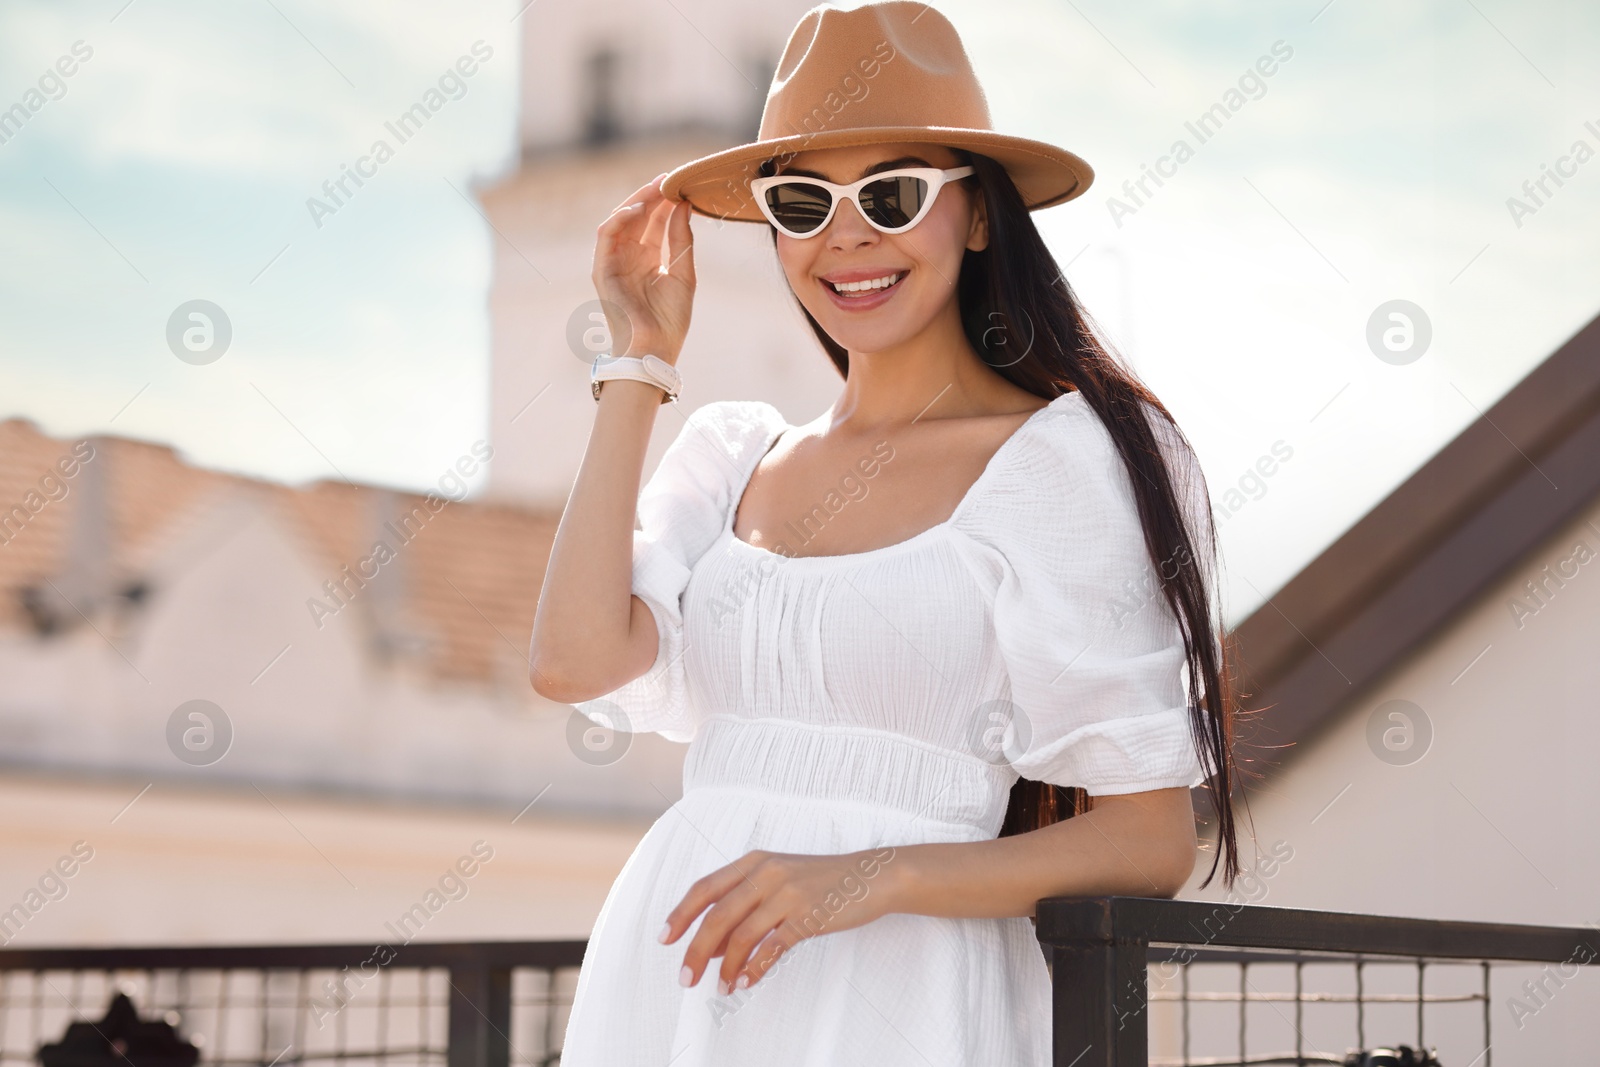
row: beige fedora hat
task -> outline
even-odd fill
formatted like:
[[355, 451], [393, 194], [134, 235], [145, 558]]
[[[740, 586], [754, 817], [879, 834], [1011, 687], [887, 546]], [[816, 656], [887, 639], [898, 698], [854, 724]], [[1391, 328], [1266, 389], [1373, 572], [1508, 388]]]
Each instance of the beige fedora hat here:
[[885, 0], [846, 10], [823, 4], [806, 12], [793, 30], [769, 88], [757, 140], [686, 163], [669, 173], [660, 187], [667, 199], [688, 201], [697, 213], [728, 220], [765, 222], [748, 187], [764, 161], [813, 149], [895, 142], [934, 143], [989, 155], [1004, 167], [1030, 210], [1066, 202], [1084, 193], [1094, 178], [1092, 168], [1076, 154], [1046, 142], [994, 132], [985, 96], [954, 26], [929, 5], [909, 0]]

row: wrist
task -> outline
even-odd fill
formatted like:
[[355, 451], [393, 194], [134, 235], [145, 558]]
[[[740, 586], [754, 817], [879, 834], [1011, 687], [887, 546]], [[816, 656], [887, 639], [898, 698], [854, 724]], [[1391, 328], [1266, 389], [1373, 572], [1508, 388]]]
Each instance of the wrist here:
[[660, 391], [660, 403], [677, 400], [682, 384], [681, 376], [673, 365], [653, 354], [647, 353], [641, 357], [627, 356], [597, 358], [591, 367], [590, 380], [592, 394], [598, 401], [603, 383], [613, 380], [634, 380], [649, 384]]
[[642, 358], [646, 355], [653, 355], [671, 365], [676, 365], [681, 351], [681, 346], [662, 343], [641, 342], [639, 338], [634, 338], [625, 351], [616, 355], [638, 358]]
[[627, 396], [645, 404], [652, 412], [663, 404], [664, 390], [658, 385], [633, 379], [617, 378], [590, 385], [597, 402], [607, 394]]
[[875, 912], [879, 915], [913, 912], [917, 878], [914, 858], [915, 848], [884, 846], [852, 854], [853, 868], [867, 884], [869, 897], [875, 898]]

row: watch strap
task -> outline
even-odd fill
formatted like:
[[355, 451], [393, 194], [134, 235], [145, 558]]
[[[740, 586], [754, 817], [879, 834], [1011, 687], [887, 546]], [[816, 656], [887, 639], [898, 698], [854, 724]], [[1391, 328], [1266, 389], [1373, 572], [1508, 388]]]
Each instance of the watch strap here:
[[661, 388], [663, 392], [662, 403], [677, 399], [681, 388], [681, 375], [674, 366], [656, 356], [648, 354], [642, 357], [598, 357], [591, 366], [591, 392], [598, 403], [601, 384], [605, 381], [619, 378], [644, 382]]

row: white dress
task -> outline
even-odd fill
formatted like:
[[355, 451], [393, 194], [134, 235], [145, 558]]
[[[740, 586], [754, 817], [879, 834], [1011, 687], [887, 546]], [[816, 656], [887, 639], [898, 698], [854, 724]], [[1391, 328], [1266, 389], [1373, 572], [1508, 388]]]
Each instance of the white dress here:
[[[996, 837], [1018, 775], [1104, 795], [1203, 783], [1188, 720], [1182, 635], [1159, 590], [1125, 470], [1101, 421], [1076, 391], [1037, 411], [1002, 445], [947, 521], [891, 546], [843, 555], [789, 558], [734, 537], [735, 506], [759, 461], [788, 426], [774, 406], [749, 400], [707, 403], [691, 415], [639, 496], [631, 587], [651, 608], [661, 635], [658, 659], [646, 675], [577, 708], [601, 725], [688, 742], [681, 798], [646, 832], [607, 895], [588, 944], [564, 1041], [563, 1067], [816, 1067], [1003, 1064], [1043, 1067], [1050, 1059], [1050, 982], [1030, 919], [951, 919], [900, 913], [798, 942], [753, 988], [718, 994], [716, 958], [693, 989], [678, 984], [684, 954], [700, 919], [670, 947], [656, 941], [660, 927], [694, 881], [755, 849], [825, 855], [924, 842], [976, 842]], [[893, 453], [885, 445], [811, 515], [812, 525], [848, 508]], [[1203, 498], [1190, 465], [1174, 470], [1191, 509]], [[844, 895], [871, 890], [864, 878]]]

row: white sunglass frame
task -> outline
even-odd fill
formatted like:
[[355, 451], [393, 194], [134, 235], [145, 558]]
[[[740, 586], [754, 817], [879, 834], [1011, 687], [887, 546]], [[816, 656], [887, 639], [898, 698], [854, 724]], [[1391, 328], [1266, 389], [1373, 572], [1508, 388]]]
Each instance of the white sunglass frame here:
[[[762, 214], [779, 232], [789, 237], [802, 240], [816, 236], [825, 231], [843, 201], [848, 199], [867, 223], [879, 231], [891, 235], [905, 233], [914, 227], [928, 214], [944, 184], [975, 173], [975, 167], [967, 165], [950, 168], [924, 167], [904, 167], [870, 174], [853, 183], [843, 185], [804, 175], [778, 175], [751, 179], [750, 187]], [[928, 183], [929, 190], [917, 214], [903, 226], [889, 228], [876, 223], [864, 209], [859, 199], [859, 192], [871, 183], [888, 179], [908, 176], [921, 178]], [[797, 233], [784, 226], [775, 216], [766, 199], [767, 190], [778, 185], [799, 183], [820, 186], [828, 190], [832, 199], [826, 215], [816, 227], [804, 233]]]

